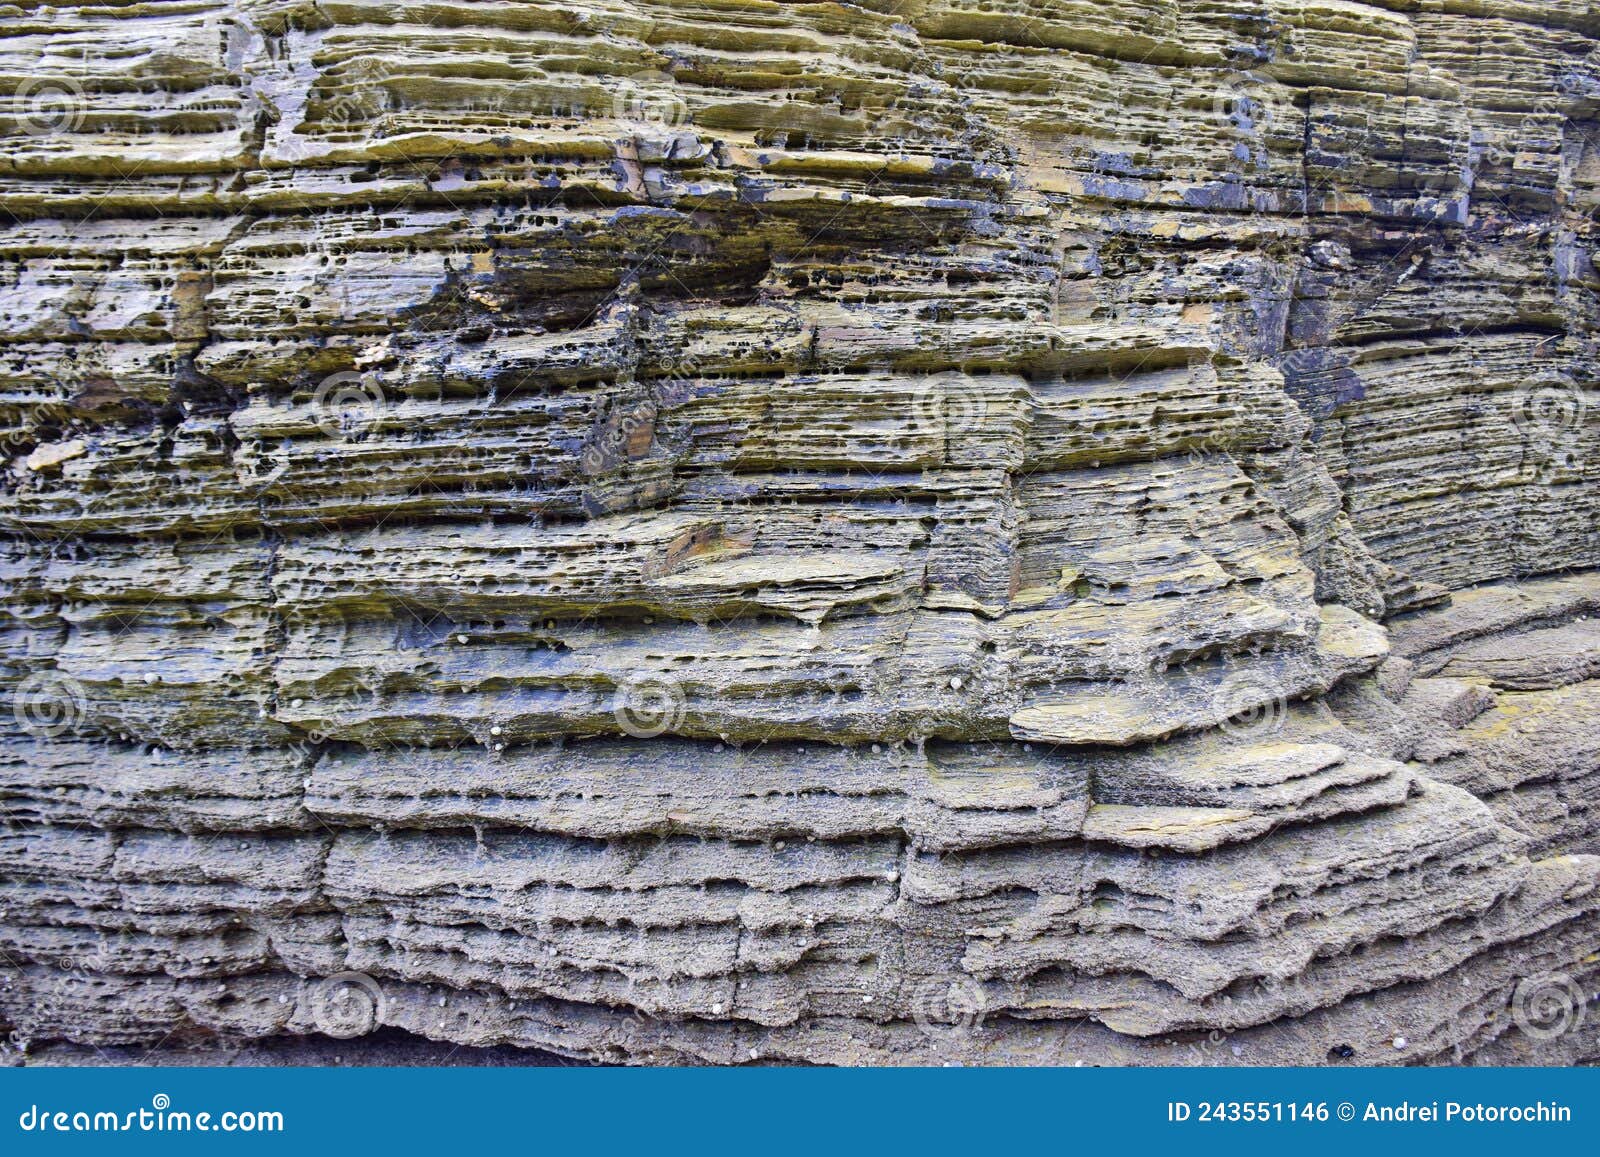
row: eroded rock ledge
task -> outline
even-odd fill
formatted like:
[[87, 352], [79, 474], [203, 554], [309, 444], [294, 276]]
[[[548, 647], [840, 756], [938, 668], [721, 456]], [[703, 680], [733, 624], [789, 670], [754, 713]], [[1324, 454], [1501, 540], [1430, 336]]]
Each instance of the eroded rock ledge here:
[[0, 1020], [16, 1050], [54, 1041], [111, 1048], [374, 1033], [636, 1063], [1569, 1063], [1600, 1055], [1600, 570], [1595, 215], [1600, 205], [1600, 5], [1588, 0], [1051, 0], [1045, 3], [322, 3], [192, 3], [2, 8], [0, 390], [4, 726], [0, 771]]

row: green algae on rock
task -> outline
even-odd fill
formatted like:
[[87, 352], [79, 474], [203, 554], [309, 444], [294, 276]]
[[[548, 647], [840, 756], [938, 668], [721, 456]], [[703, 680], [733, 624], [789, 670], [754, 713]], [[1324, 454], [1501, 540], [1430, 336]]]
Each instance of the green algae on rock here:
[[0, 792], [0, 1022], [17, 1046], [356, 1037], [388, 1027], [467, 1047], [508, 1046], [625, 1063], [1568, 1063], [1600, 1057], [1600, 813], [1600, 412], [1595, 212], [1600, 206], [1600, 6], [1590, 0], [1028, 0], [840, 4], [723, 0], [388, 4], [194, 0], [176, 5], [7, 7], [0, 242], [3, 635]]

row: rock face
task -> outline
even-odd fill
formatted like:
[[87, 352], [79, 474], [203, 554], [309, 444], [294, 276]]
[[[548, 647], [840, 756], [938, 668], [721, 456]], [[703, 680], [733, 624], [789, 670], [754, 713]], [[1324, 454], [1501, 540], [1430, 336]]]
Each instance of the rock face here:
[[632, 1063], [1564, 1063], [1600, 1057], [1600, 454], [1596, 214], [1600, 207], [1600, 4], [1590, 0], [884, 0], [842, 3], [190, 0], [172, 4], [4, 8], [0, 260], [4, 743], [0, 747], [0, 1016], [16, 1047], [394, 1034]]

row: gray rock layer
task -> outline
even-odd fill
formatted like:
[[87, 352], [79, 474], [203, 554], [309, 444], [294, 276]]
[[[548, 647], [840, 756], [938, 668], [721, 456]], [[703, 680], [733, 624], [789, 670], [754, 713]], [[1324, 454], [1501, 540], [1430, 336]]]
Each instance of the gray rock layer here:
[[1595, 215], [1600, 208], [1600, 5], [1593, 0], [1154, 0], [802, 3], [193, 0], [177, 4], [0, 9], [0, 210], [0, 1019], [12, 1057], [33, 1047], [282, 1049], [296, 1038], [348, 1038], [344, 1058], [390, 1056], [400, 1030], [441, 1043], [632, 1063], [1330, 1064], [1584, 1062], [1600, 1055], [1600, 409]]

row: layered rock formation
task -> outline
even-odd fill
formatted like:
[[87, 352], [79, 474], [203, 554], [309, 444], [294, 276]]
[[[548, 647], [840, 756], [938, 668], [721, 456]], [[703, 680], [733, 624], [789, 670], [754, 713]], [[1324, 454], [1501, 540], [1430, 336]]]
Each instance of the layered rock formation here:
[[0, 758], [0, 1013], [15, 1047], [358, 1037], [384, 1027], [466, 1047], [511, 1046], [624, 1063], [1570, 1063], [1600, 1055], [1600, 514], [1595, 211], [1600, 207], [1600, 5], [1590, 0], [871, 0], [841, 3], [183, 0], [179, 3], [5, 8], [0, 319], [4, 737]]

